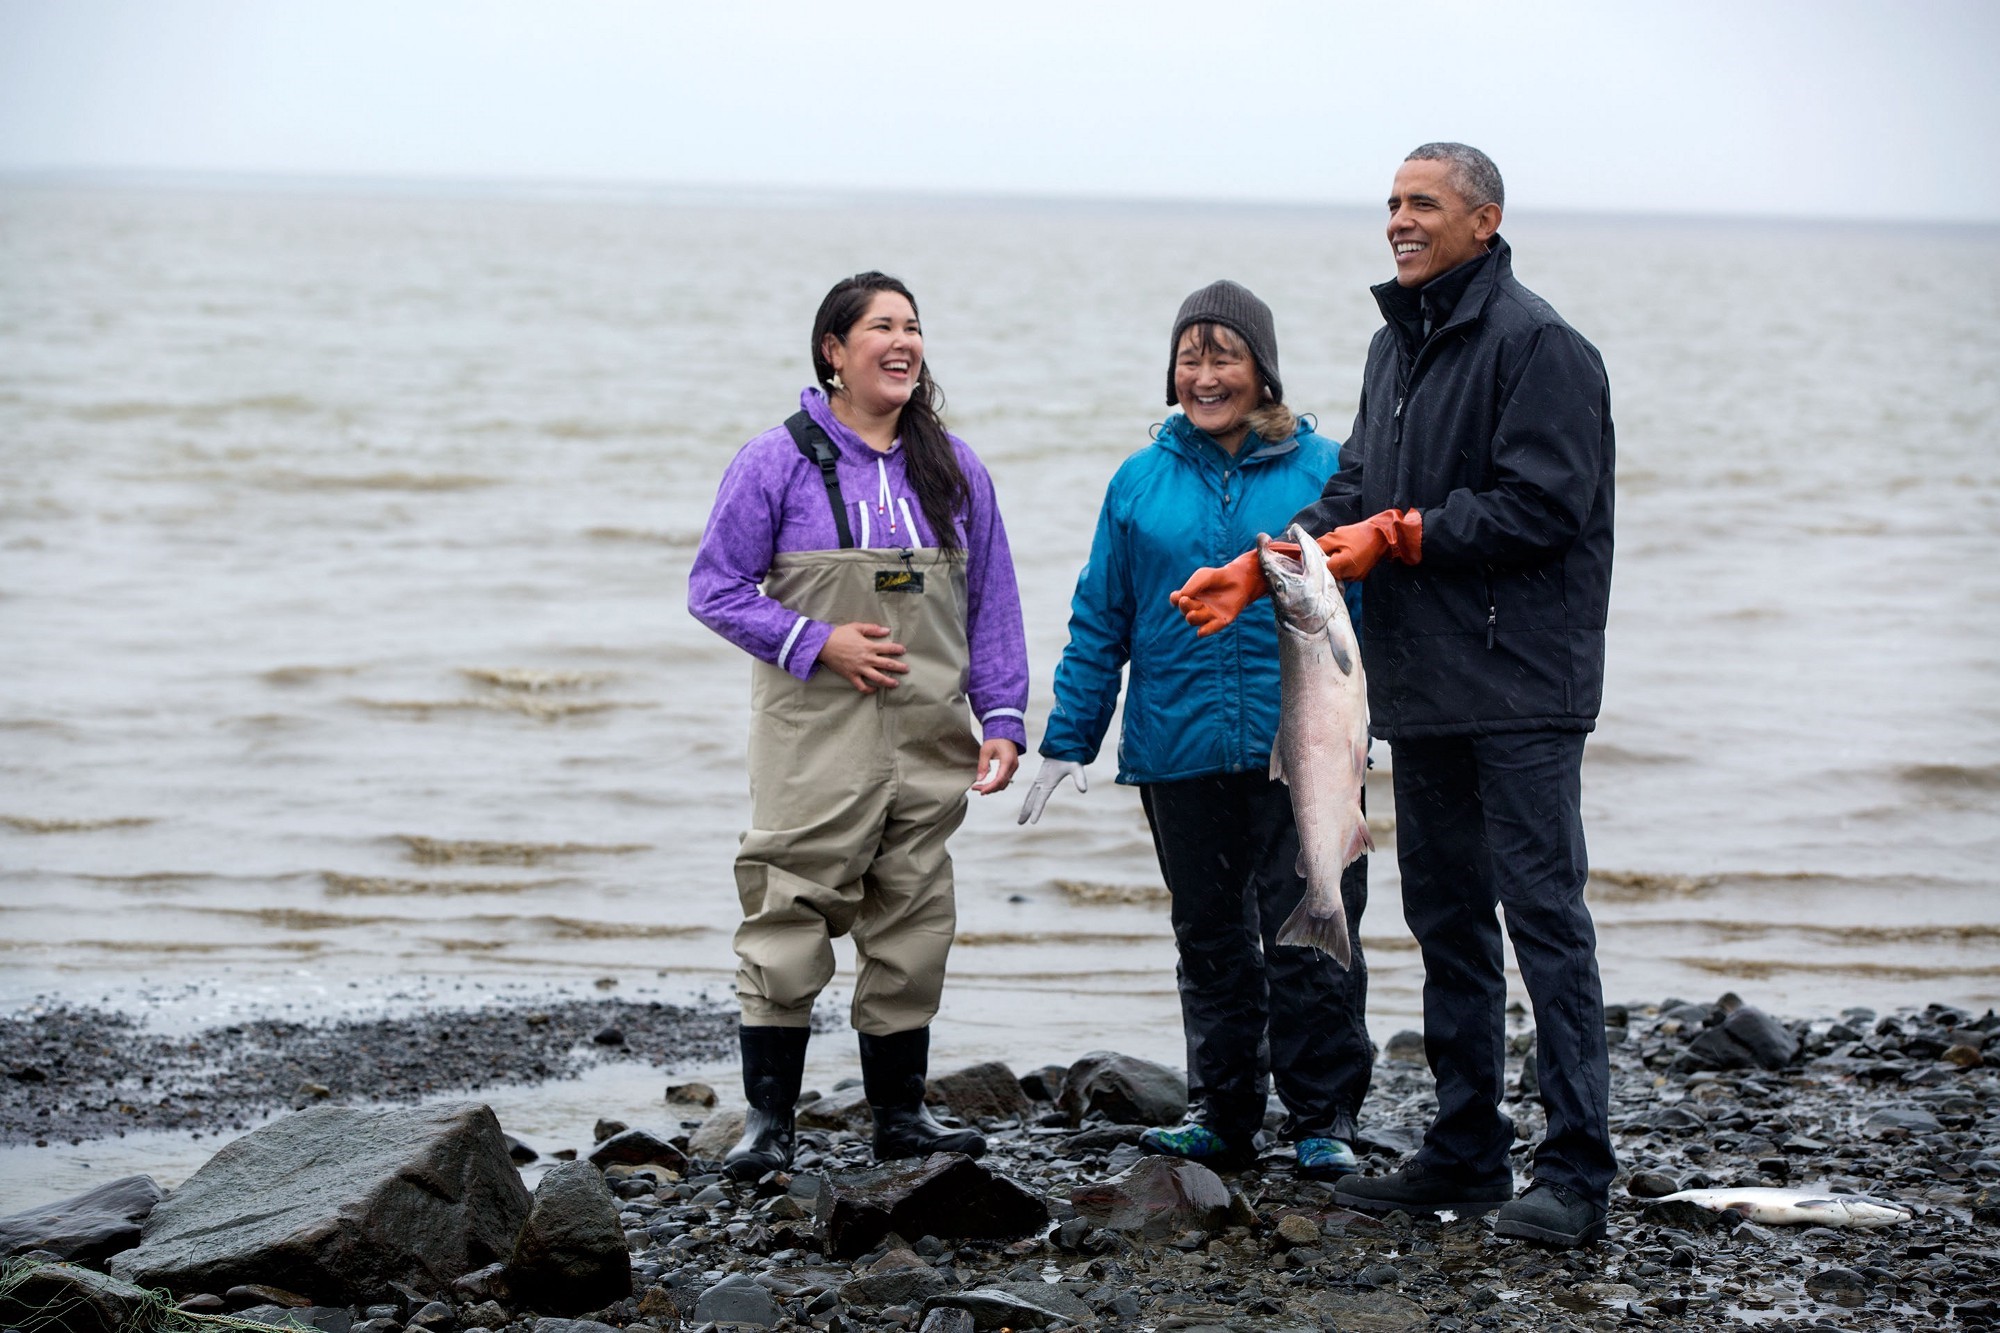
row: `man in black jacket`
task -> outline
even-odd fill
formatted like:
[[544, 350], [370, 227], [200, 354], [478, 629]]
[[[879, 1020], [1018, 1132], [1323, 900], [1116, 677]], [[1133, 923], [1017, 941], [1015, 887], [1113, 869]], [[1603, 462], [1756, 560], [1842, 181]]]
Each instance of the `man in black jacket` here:
[[[1608, 1130], [1608, 1064], [1580, 808], [1581, 753], [1600, 707], [1612, 548], [1613, 434], [1605, 372], [1597, 350], [1512, 276], [1510, 248], [1498, 233], [1504, 201], [1499, 173], [1485, 154], [1461, 144], [1426, 144], [1401, 164], [1387, 205], [1396, 279], [1372, 289], [1386, 321], [1371, 343], [1358, 415], [1321, 499], [1299, 515], [1340, 579], [1366, 578], [1364, 650], [1373, 731], [1392, 747], [1404, 913], [1425, 959], [1425, 1040], [1440, 1105], [1421, 1149], [1401, 1171], [1342, 1183], [1337, 1201], [1362, 1209], [1478, 1213], [1499, 1207], [1496, 1232], [1570, 1246], [1600, 1239], [1615, 1162]], [[1505, 977], [1497, 906], [1501, 906], [1537, 1023], [1537, 1066], [1548, 1123], [1528, 1192], [1513, 1200], [1511, 1121], [1503, 1114]], [[1254, 552], [1222, 568], [1198, 571], [1173, 600], [1203, 634], [1219, 628], [1265, 591]]]

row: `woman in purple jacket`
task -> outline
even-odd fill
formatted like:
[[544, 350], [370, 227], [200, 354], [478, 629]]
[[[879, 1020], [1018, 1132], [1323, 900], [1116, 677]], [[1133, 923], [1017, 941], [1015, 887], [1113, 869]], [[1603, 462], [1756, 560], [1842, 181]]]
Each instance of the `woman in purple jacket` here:
[[852, 1008], [878, 1160], [986, 1147], [976, 1132], [946, 1130], [923, 1107], [929, 1036], [956, 922], [948, 839], [964, 818], [968, 788], [988, 795], [1010, 784], [1024, 743], [1027, 670], [1019, 593], [990, 477], [969, 448], [944, 430], [913, 297], [898, 280], [872, 271], [838, 282], [822, 302], [811, 336], [818, 385], [802, 392], [800, 413], [745, 445], [726, 470], [689, 579], [689, 611], [754, 658], [749, 762], [753, 816], [734, 865], [744, 919], [735, 936], [747, 1129], [724, 1163], [739, 1180], [789, 1166], [811, 1006], [835, 971], [830, 937], [852, 932], [859, 963]]

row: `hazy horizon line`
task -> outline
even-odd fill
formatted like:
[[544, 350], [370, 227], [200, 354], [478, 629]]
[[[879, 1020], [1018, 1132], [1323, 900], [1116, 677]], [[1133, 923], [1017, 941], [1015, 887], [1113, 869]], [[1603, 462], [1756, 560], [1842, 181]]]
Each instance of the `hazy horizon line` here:
[[[380, 194], [441, 197], [489, 196], [522, 199], [601, 198], [715, 207], [734, 204], [805, 208], [895, 202], [952, 211], [973, 206], [1119, 212], [1171, 206], [1187, 210], [1304, 215], [1326, 212], [1379, 213], [1379, 203], [1348, 200], [1258, 200], [1195, 196], [990, 190], [886, 188], [874, 189], [813, 184], [685, 182], [635, 178], [429, 175], [148, 167], [0, 166], [0, 188], [16, 185], [79, 185], [105, 188], [228, 189], [279, 194]], [[1744, 224], [1770, 222], [1821, 227], [1915, 227], [1964, 232], [2000, 230], [2000, 221], [1877, 215], [1554, 207], [1542, 211], [1529, 206], [1517, 210], [1539, 221], [1560, 216], [1579, 220], [1692, 224]]]

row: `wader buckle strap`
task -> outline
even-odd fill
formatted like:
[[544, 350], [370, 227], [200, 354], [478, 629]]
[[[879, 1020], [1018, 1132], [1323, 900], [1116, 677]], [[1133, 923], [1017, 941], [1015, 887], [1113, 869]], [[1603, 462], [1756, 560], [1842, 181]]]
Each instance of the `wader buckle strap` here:
[[823, 477], [842, 549], [853, 549], [855, 545], [836, 473], [837, 449], [825, 432], [806, 411], [800, 410], [786, 420], [785, 425], [801, 454], [817, 465]]

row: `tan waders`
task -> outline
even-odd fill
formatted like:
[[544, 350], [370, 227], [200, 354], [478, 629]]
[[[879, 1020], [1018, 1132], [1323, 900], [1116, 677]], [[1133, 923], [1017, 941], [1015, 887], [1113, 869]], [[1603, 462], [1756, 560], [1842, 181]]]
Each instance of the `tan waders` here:
[[774, 559], [763, 590], [776, 601], [817, 621], [882, 623], [905, 648], [909, 670], [897, 687], [863, 695], [833, 670], [817, 670], [805, 681], [761, 661], [754, 663], [749, 761], [753, 813], [734, 866], [744, 920], [736, 933], [737, 987], [745, 1026], [806, 1027], [814, 999], [835, 974], [831, 937], [852, 932], [860, 964], [852, 1004], [852, 1025], [863, 1034], [887, 1036], [925, 1027], [935, 1014], [955, 925], [954, 881], [946, 841], [962, 822], [979, 755], [967, 704], [966, 580], [962, 560], [933, 549], [903, 551], [880, 548], [780, 553]]

